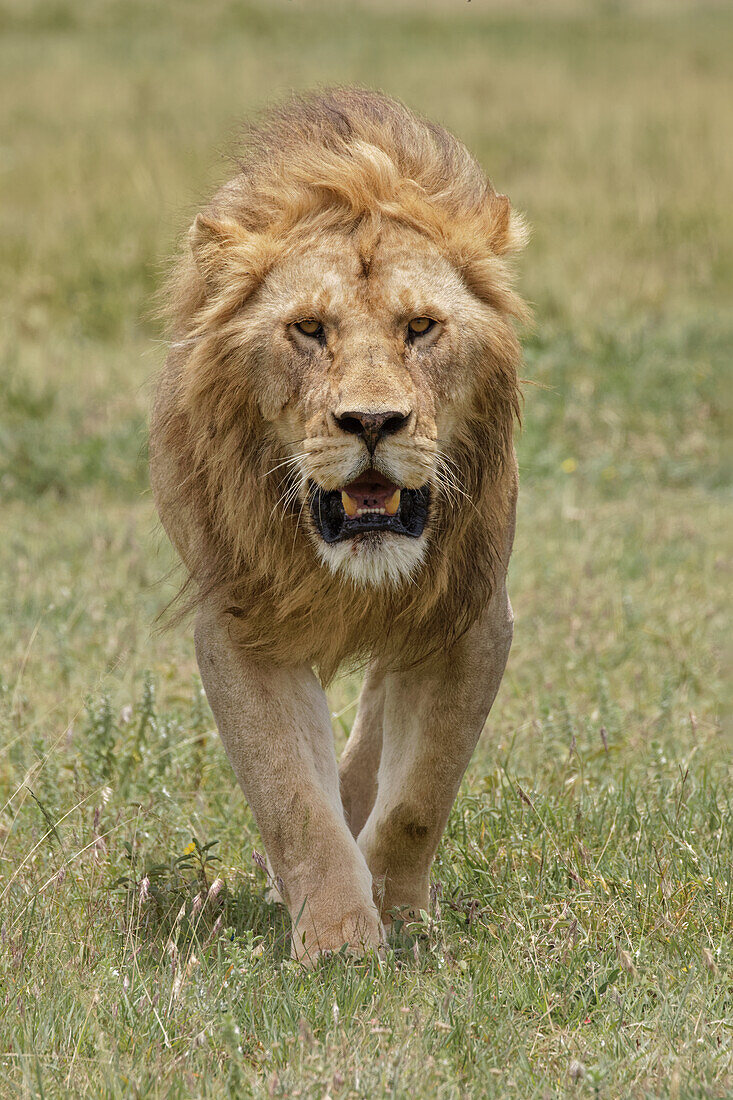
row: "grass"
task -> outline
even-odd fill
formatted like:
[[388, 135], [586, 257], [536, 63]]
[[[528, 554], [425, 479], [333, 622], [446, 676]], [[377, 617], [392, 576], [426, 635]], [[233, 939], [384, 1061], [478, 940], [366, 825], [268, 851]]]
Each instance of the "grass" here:
[[[5, 0], [0, 6], [0, 168], [2, 172], [0, 310], [0, 1092], [3, 1097], [474, 1097], [723, 1098], [733, 1093], [733, 863], [730, 698], [724, 675], [728, 638], [730, 360], [733, 334], [732, 14], [724, 5], [629, 3], [359, 4], [346, 8], [280, 3]], [[535, 227], [520, 281], [538, 316], [526, 346], [526, 425], [518, 444], [524, 485], [510, 587], [518, 623], [508, 672], [435, 861], [433, 914], [380, 961], [332, 960], [310, 975], [288, 960], [284, 917], [265, 902], [257, 832], [222, 751], [197, 679], [190, 632], [154, 633], [152, 624], [171, 593], [172, 554], [157, 533], [144, 467], [148, 382], [165, 354], [151, 303], [177, 232], [227, 166], [218, 159], [242, 115], [288, 88], [349, 79], [383, 87], [458, 131]], [[353, 717], [358, 678], [345, 675], [332, 692], [335, 738], [342, 745]]]

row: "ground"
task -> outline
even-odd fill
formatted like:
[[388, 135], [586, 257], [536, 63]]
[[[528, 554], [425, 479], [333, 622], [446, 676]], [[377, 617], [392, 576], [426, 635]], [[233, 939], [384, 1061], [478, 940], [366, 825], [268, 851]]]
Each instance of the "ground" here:
[[[732, 743], [724, 681], [730, 524], [725, 446], [733, 330], [733, 13], [726, 4], [472, 2], [318, 4], [88, 0], [4, 0], [0, 5], [0, 238], [0, 1095], [11, 1097], [538, 1097], [721, 1097], [733, 1093]], [[153, 302], [176, 238], [212, 185], [222, 179], [238, 118], [289, 88], [356, 80], [394, 93], [459, 133], [534, 226], [519, 283], [536, 310], [526, 344], [519, 528], [509, 582], [518, 625], [506, 678], [454, 810], [434, 868], [434, 912], [379, 961], [331, 960], [311, 975], [289, 961], [283, 916], [266, 902], [258, 833], [221, 749], [197, 679], [190, 630], [156, 633], [155, 620], [174, 590], [171, 553], [157, 531], [144, 462], [149, 383], [166, 353]], [[359, 676], [349, 675], [330, 693], [339, 745], [353, 718]]]

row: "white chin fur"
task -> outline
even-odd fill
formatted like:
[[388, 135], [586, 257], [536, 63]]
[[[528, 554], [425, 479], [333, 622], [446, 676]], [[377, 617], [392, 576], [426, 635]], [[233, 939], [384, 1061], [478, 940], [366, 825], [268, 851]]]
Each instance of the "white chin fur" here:
[[348, 576], [353, 582], [364, 587], [377, 587], [385, 585], [397, 585], [412, 578], [423, 561], [426, 550], [426, 540], [424, 536], [415, 539], [387, 533], [370, 532], [355, 538], [332, 544], [328, 544], [319, 539], [318, 552], [322, 561], [334, 573]]

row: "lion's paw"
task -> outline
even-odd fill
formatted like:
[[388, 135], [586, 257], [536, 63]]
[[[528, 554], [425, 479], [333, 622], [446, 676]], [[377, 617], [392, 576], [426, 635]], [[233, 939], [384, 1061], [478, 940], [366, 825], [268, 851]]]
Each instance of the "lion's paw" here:
[[377, 951], [383, 944], [382, 927], [375, 910], [357, 909], [334, 921], [323, 920], [316, 922], [310, 917], [305, 921], [302, 916], [293, 929], [292, 942], [292, 956], [307, 967], [314, 967], [318, 961], [333, 954], [344, 952], [353, 957], [360, 957], [371, 951]]

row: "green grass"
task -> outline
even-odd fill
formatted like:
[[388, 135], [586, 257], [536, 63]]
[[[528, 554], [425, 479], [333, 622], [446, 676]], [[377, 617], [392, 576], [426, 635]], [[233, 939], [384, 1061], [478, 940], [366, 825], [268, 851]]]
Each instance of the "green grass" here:
[[[643, 3], [356, 4], [349, 8], [280, 3], [5, 0], [0, 5], [0, 321], [0, 1097], [456, 1097], [721, 1098], [733, 1095], [733, 757], [725, 667], [729, 649], [730, 360], [733, 347], [733, 78], [733, 15], [724, 5]], [[286, 923], [265, 900], [257, 831], [225, 758], [197, 679], [190, 632], [155, 633], [154, 621], [173, 591], [171, 552], [157, 530], [144, 467], [149, 381], [165, 355], [152, 300], [179, 231], [227, 166], [221, 159], [242, 116], [288, 88], [349, 79], [382, 87], [457, 131], [535, 227], [521, 270], [521, 289], [535, 305], [537, 324], [526, 340], [526, 391], [519, 532], [509, 580], [518, 625], [507, 675], [460, 794], [434, 869], [434, 910], [428, 923], [377, 961], [332, 960], [310, 975], [288, 960]], [[347, 675], [332, 691], [335, 736], [342, 745], [353, 717], [358, 678]]]

